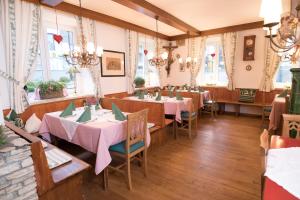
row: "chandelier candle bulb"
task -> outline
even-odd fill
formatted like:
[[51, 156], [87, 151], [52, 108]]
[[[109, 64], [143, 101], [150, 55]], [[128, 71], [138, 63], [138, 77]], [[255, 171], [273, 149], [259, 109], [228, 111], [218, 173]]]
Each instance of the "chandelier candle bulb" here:
[[93, 54], [95, 51], [94, 44], [91, 42], [90, 41], [87, 45], [87, 50], [89, 54]]
[[161, 55], [162, 59], [167, 59], [168, 58], [168, 54], [169, 53], [165, 52]]
[[99, 46], [97, 48], [97, 55], [98, 57], [102, 57], [103, 53], [103, 48]]
[[187, 57], [186, 62], [187, 63], [191, 62], [192, 58], [191, 57]]

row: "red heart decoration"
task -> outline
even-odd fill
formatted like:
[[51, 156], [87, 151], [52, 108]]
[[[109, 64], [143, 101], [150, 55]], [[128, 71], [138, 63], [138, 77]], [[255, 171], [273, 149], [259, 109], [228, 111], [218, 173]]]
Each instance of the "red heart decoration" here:
[[147, 55], [148, 54], [148, 50], [146, 49], [144, 49], [144, 54]]
[[53, 38], [58, 44], [63, 40], [63, 37], [60, 35], [55, 34], [54, 33]]
[[213, 53], [211, 55], [212, 57], [216, 57], [214, 56], [217, 54]]

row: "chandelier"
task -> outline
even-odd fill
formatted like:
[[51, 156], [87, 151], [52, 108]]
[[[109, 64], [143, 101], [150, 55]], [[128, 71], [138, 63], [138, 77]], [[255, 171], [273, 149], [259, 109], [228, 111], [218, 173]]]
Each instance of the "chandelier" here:
[[162, 67], [167, 64], [168, 53], [166, 52], [164, 52], [160, 57], [159, 55], [159, 51], [158, 34], [158, 16], [155, 17], [156, 21], [156, 56], [152, 57], [153, 56], [149, 56], [149, 64], [152, 66], [156, 66], [158, 68]]
[[80, 10], [79, 20], [81, 39], [81, 48], [77, 46], [75, 46], [73, 50], [69, 50], [69, 46], [66, 42], [63, 47], [64, 52], [63, 56], [64, 56], [67, 63], [71, 65], [76, 65], [81, 67], [82, 68], [87, 68], [90, 66], [95, 66], [99, 64], [101, 60], [101, 57], [103, 53], [103, 48], [98, 46], [96, 52], [94, 47], [94, 43], [90, 42], [87, 43], [86, 37], [85, 37], [83, 29], [83, 25], [82, 12], [81, 14], [82, 9], [81, 0], [79, 0]]
[[[192, 68], [190, 69], [194, 69], [194, 67], [197, 63], [197, 58], [192, 58], [190, 55], [190, 36], [188, 31], [188, 46], [187, 44], [188, 48], [187, 57], [185, 60], [185, 64], [184, 61], [184, 59], [178, 54], [177, 56], [180, 67], [180, 68], [184, 68], [185, 65], [187, 69]], [[194, 46], [192, 47], [194, 48]], [[194, 49], [192, 50], [194, 51]]]
[[[280, 56], [284, 58], [289, 60], [294, 63], [299, 59], [300, 55], [300, 38], [298, 26], [299, 26], [299, 18], [300, 4], [297, 5], [295, 9], [296, 11], [296, 15], [291, 12], [285, 14], [281, 16], [282, 8], [282, 4], [281, 0], [272, 0], [272, 2], [269, 0], [263, 0], [261, 6], [260, 16], [264, 18], [264, 28], [267, 32], [266, 38], [270, 39], [270, 47]], [[272, 3], [272, 8], [269, 7]]]

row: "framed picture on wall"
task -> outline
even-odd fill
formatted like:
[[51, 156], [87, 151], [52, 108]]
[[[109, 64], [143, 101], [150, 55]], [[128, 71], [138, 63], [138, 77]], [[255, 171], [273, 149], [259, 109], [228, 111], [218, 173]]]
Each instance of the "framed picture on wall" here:
[[255, 48], [255, 41], [256, 35], [252, 35], [250, 36], [245, 36], [244, 39], [244, 47], [243, 60], [246, 61], [252, 61], [254, 60]]
[[104, 50], [102, 55], [101, 74], [102, 77], [120, 77], [125, 76], [125, 53], [116, 51]]

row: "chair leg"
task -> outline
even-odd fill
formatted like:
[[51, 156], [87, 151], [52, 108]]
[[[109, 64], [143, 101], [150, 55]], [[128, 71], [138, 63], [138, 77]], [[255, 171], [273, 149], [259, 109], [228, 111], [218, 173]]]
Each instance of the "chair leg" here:
[[132, 190], [131, 173], [130, 158], [128, 155], [127, 160], [127, 178], [128, 186], [129, 190]]
[[190, 119], [188, 122], [188, 129], [189, 135], [189, 139], [192, 139], [192, 129], [191, 131], [192, 127], [192, 122]]
[[196, 131], [198, 127], [197, 121], [198, 123], [198, 118], [196, 116], [195, 121], [195, 127]]
[[148, 173], [148, 168], [147, 164], [148, 166], [147, 161], [147, 150], [145, 150], [143, 155], [143, 159], [144, 171], [144, 176], [147, 177]]
[[106, 167], [103, 172], [103, 184], [104, 190], [107, 190], [108, 188], [108, 167]]

